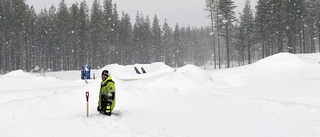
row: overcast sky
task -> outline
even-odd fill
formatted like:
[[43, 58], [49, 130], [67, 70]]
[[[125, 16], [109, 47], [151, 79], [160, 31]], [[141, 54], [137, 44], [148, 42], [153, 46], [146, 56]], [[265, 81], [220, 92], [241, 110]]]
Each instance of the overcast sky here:
[[[205, 0], [113, 0], [113, 3], [116, 3], [118, 7], [117, 7], [120, 17], [122, 10], [129, 14], [134, 22], [137, 11], [142, 12], [144, 16], [149, 15], [151, 22], [155, 14], [157, 15], [159, 20], [162, 26], [164, 20], [167, 19], [167, 21], [172, 28], [177, 22], [180, 27], [185, 26], [197, 27], [204, 26], [209, 26], [211, 21], [207, 18], [208, 12], [204, 11], [205, 5]], [[27, 4], [35, 6], [34, 7], [37, 13], [38, 12], [45, 7], [49, 8], [53, 4], [57, 8], [61, 0], [27, 0]], [[245, 4], [245, 0], [234, 0], [237, 7], [236, 10], [236, 14], [238, 17], [238, 12], [242, 12], [243, 8]], [[78, 2], [79, 3], [84, 0], [65, 0], [69, 8], [72, 3]], [[251, 0], [252, 9], [255, 10], [256, 0]], [[87, 4], [91, 7], [93, 0], [86, 0]], [[100, 0], [101, 4], [103, 3], [103, 0]]]

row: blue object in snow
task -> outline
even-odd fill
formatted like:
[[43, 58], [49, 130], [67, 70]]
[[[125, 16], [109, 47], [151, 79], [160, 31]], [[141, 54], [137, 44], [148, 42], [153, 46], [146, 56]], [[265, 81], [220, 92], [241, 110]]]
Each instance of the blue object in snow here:
[[82, 66], [81, 73], [81, 79], [90, 79], [90, 72], [91, 70], [90, 66], [86, 65], [84, 66]]

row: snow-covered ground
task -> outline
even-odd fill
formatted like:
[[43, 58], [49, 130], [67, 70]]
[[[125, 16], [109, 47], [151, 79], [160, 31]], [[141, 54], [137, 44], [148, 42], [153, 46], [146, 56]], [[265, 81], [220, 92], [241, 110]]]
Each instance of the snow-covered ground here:
[[[295, 55], [287, 53], [280, 53], [246, 66], [235, 68], [218, 70], [210, 69], [204, 69], [191, 65], [187, 65], [177, 69], [169, 67], [162, 63], [146, 64], [139, 64], [128, 66], [123, 66], [114, 64], [105, 66], [102, 70], [93, 70], [97, 78], [86, 83], [80, 79], [80, 71], [72, 71], [50, 72], [43, 76], [37, 74], [27, 73], [20, 70], [11, 72], [0, 76], [0, 134], [4, 137], [60, 137], [64, 136], [81, 137], [149, 137], [153, 136], [160, 137], [248, 137], [320, 137], [320, 54], [309, 54]], [[103, 69], [108, 69], [111, 73], [116, 84], [117, 102], [114, 115], [110, 117], [98, 114], [96, 110], [101, 79], [100, 74]], [[86, 117], [86, 91], [90, 91], [89, 103], [90, 117]], [[148, 73], [140, 75], [135, 73], [134, 67], [143, 67]]]

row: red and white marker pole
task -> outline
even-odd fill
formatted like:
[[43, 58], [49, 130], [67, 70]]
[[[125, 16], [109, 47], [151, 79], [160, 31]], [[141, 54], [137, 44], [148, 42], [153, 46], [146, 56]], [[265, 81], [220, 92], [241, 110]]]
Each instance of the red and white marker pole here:
[[89, 91], [87, 91], [86, 94], [87, 108], [87, 117], [89, 117]]

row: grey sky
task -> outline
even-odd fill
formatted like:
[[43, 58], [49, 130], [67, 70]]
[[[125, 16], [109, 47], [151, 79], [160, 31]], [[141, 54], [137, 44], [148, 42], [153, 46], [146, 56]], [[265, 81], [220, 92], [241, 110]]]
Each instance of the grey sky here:
[[[165, 17], [172, 28], [177, 22], [180, 27], [189, 25], [198, 27], [202, 26], [206, 26], [210, 25], [210, 21], [207, 17], [208, 13], [204, 11], [205, 5], [205, 0], [113, 0], [114, 3], [117, 3], [119, 15], [120, 17], [122, 10], [129, 14], [132, 20], [134, 21], [137, 11], [142, 12], [144, 16], [149, 15], [151, 21], [156, 13], [162, 25]], [[35, 10], [38, 12], [45, 7], [49, 8], [52, 4], [57, 7], [61, 0], [27, 0], [27, 3], [34, 6]], [[237, 6], [236, 11], [238, 17], [238, 12], [242, 11], [246, 0], [233, 0]], [[79, 3], [84, 0], [65, 0], [69, 8], [72, 3], [78, 2]], [[252, 9], [254, 9], [257, 0], [251, 0]], [[91, 7], [93, 0], [86, 0], [87, 4]], [[103, 0], [100, 0], [101, 4], [103, 3]]]

